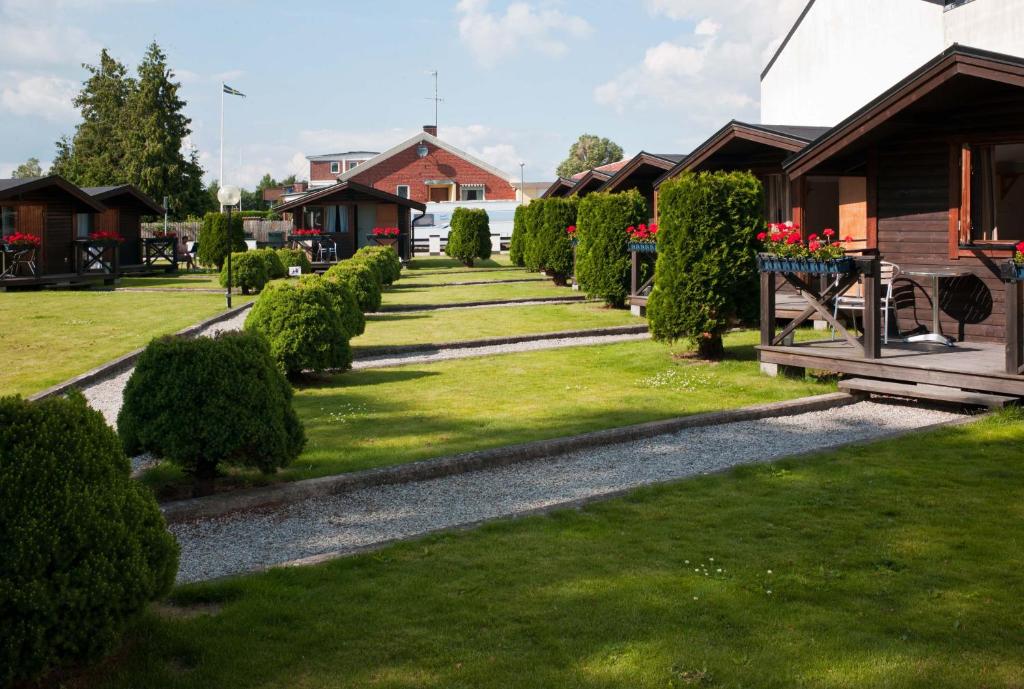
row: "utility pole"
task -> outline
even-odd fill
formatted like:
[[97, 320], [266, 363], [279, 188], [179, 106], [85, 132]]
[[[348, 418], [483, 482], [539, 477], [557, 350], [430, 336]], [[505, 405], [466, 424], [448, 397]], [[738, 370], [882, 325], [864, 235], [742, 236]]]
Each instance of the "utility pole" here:
[[520, 200], [520, 205], [525, 204], [525, 178], [524, 174], [525, 162], [520, 162], [521, 174]]
[[434, 120], [434, 126], [436, 131], [438, 124], [438, 104], [444, 100], [438, 96], [438, 72], [436, 69], [429, 72], [429, 74], [434, 78], [434, 93], [433, 97], [427, 97], [426, 100], [432, 100], [434, 103], [434, 111], [435, 115]]

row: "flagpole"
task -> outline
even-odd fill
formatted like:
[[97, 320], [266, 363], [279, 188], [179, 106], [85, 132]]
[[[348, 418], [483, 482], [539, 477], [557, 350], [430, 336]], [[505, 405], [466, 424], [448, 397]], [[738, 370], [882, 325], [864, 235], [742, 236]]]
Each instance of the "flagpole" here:
[[[219, 177], [218, 183], [221, 188], [225, 185], [224, 176], [224, 102], [225, 84], [222, 82], [220, 97], [220, 154]], [[223, 212], [223, 204], [220, 204], [220, 211]]]

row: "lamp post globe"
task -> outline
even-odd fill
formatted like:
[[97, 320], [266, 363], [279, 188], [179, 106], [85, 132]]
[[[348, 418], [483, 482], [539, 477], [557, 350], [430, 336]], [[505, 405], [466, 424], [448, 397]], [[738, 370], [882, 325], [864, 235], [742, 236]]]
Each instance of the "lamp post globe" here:
[[231, 215], [233, 206], [239, 203], [241, 199], [241, 189], [237, 186], [231, 185], [221, 186], [217, 193], [218, 199], [222, 206], [227, 206], [227, 226], [226, 230], [227, 250], [226, 261], [227, 273], [226, 302], [227, 308], [231, 309], [232, 303], [231, 285], [232, 279], [232, 268], [231, 264], [232, 246]]

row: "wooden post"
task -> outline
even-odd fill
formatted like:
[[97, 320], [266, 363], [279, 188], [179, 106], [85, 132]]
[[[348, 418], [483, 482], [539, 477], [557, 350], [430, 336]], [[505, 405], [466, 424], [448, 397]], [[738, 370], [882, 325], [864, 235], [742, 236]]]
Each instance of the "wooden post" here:
[[775, 334], [776, 325], [775, 321], [776, 305], [776, 280], [774, 272], [761, 272], [760, 277], [760, 345], [765, 346], [770, 346]]
[[1024, 365], [1024, 319], [1021, 312], [1022, 304], [1022, 291], [1024, 291], [1024, 283], [1015, 280], [1011, 281], [1007, 280], [1004, 284], [1006, 288], [1006, 340], [1005, 363], [1006, 373], [1013, 375], [1021, 375], [1021, 369]]
[[881, 294], [880, 261], [879, 257], [867, 257], [857, 261], [857, 269], [862, 271], [864, 288], [864, 340], [863, 345], [865, 359], [878, 359], [881, 355], [881, 318], [880, 298]]

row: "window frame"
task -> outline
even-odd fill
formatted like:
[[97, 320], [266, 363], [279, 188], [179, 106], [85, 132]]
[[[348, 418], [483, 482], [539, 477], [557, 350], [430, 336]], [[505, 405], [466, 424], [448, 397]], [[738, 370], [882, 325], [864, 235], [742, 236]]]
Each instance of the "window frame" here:
[[[4, 204], [0, 206], [0, 238], [4, 238], [18, 231], [18, 221], [19, 209], [17, 204]], [[11, 225], [9, 228], [4, 226], [3, 221], [6, 216], [12, 218]]]
[[1014, 247], [1020, 240], [973, 239], [971, 177], [973, 161], [972, 146], [1024, 144], [1024, 134], [1018, 133], [984, 136], [955, 141], [950, 144], [949, 161], [950, 194], [949, 209], [949, 259], [984, 256], [994, 258], [1013, 257]]
[[[396, 184], [396, 190], [395, 195], [404, 198], [409, 199], [411, 192], [411, 186], [407, 184]], [[404, 187], [405, 191], [405, 195], [402, 194], [401, 191]]]
[[[458, 195], [459, 197], [459, 201], [468, 201], [472, 202], [481, 201], [486, 201], [486, 188], [481, 185], [473, 185], [467, 186], [459, 185]], [[465, 192], [479, 192], [480, 198], [472, 199], [468, 199], [464, 197]]]
[[341, 174], [342, 166], [340, 161], [330, 161], [330, 174]]

